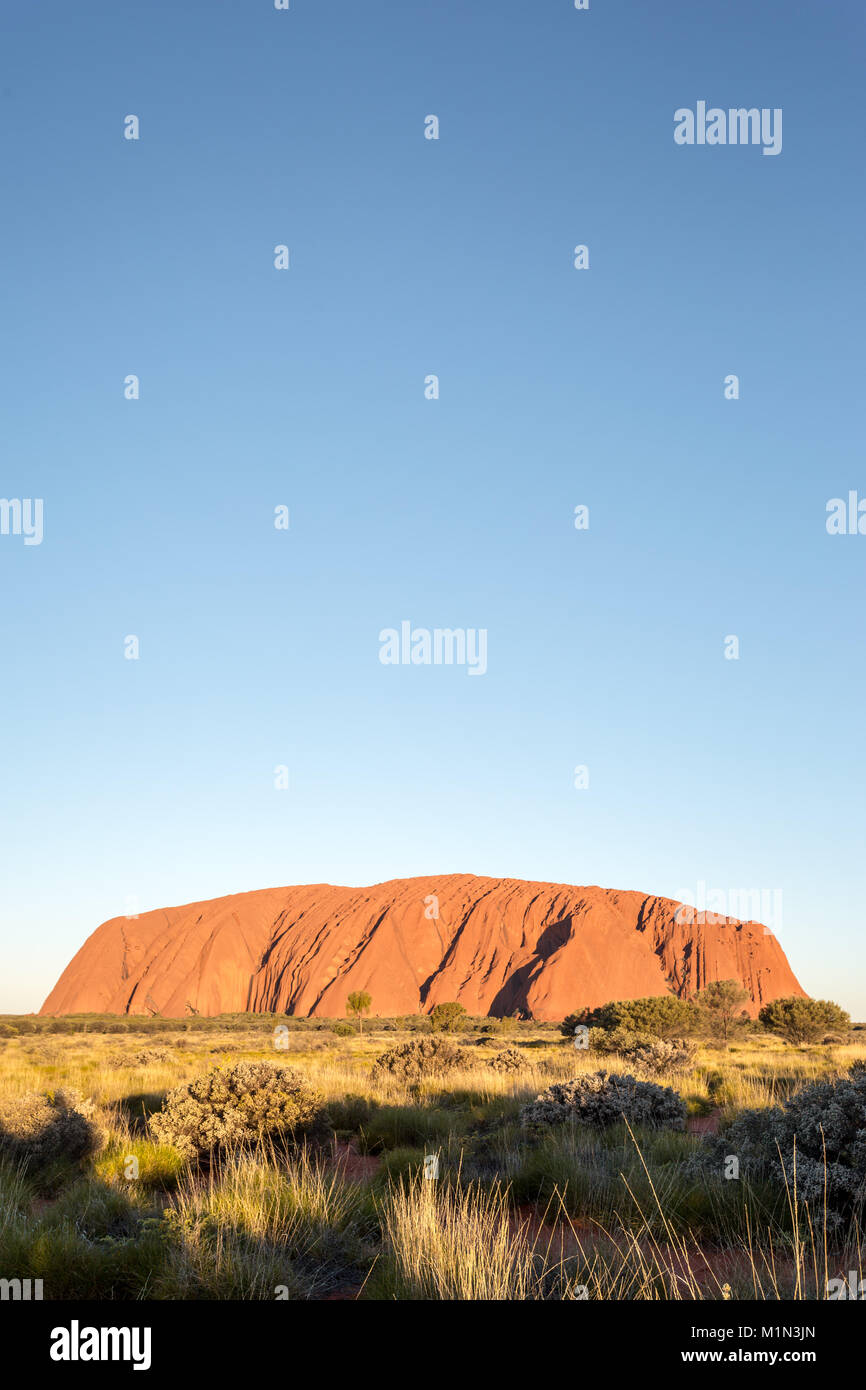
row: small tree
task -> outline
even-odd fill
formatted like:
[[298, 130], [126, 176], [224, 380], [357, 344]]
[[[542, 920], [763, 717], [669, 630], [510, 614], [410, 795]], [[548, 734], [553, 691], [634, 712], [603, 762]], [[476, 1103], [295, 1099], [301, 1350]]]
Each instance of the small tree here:
[[739, 980], [728, 979], [709, 983], [694, 999], [713, 1036], [720, 1037], [726, 1047], [731, 1036], [737, 1029], [741, 1029], [748, 1016], [742, 1006], [752, 998]]
[[362, 1033], [362, 1015], [369, 1012], [372, 1002], [370, 994], [364, 991], [356, 991], [349, 994], [346, 1003], [346, 1012], [357, 1017], [359, 1033]]
[[464, 1020], [467, 1016], [465, 1008], [459, 1002], [446, 1002], [435, 1005], [430, 1016], [431, 1030], [435, 1032], [444, 1031], [456, 1031], [461, 1027]]
[[794, 1043], [816, 1041], [828, 1031], [847, 1031], [850, 1027], [850, 1015], [832, 1001], [791, 996], [777, 999], [767, 1004], [760, 1010], [759, 1020], [764, 1027]]

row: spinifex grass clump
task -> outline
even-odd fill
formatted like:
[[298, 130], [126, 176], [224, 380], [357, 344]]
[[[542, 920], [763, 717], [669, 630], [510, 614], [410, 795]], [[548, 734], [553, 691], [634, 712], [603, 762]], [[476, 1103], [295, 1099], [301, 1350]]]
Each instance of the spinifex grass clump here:
[[38, 1191], [26, 1173], [26, 1185], [17, 1199], [0, 1166], [0, 1270], [14, 1278], [44, 1280], [44, 1299], [90, 1300], [139, 1299], [152, 1296], [153, 1280], [164, 1258], [164, 1240], [158, 1213], [138, 1204], [139, 1192], [133, 1183], [124, 1192], [81, 1173], [66, 1187], [52, 1191], [52, 1199], [34, 1210], [32, 1203]]
[[90, 1107], [74, 1092], [59, 1090], [53, 1093], [30, 1092], [11, 1100], [5, 1101], [0, 1109], [0, 1155], [16, 1163], [22, 1163], [31, 1171], [61, 1162], [78, 1162], [98, 1151], [103, 1139], [102, 1132], [91, 1116], [82, 1112]]
[[376, 1215], [370, 1195], [362, 1184], [345, 1180], [343, 1172], [302, 1146], [289, 1154], [266, 1143], [251, 1150], [234, 1150], [219, 1168], [218, 1179], [203, 1183], [198, 1175], [188, 1174], [165, 1218], [169, 1241], [166, 1271], [157, 1288], [158, 1297], [181, 1298], [296, 1300], [326, 1297], [348, 1284], [359, 1288], [375, 1259]]
[[403, 1081], [416, 1082], [439, 1075], [459, 1067], [470, 1067], [474, 1059], [468, 1051], [457, 1046], [445, 1037], [436, 1036], [412, 1040], [393, 1048], [378, 1057], [374, 1065], [372, 1075], [378, 1081], [390, 1077]]
[[618, 1075], [602, 1070], [562, 1083], [554, 1083], [519, 1113], [524, 1126], [534, 1127], [559, 1124], [571, 1120], [599, 1127], [608, 1126], [624, 1119], [632, 1125], [644, 1125], [652, 1128], [685, 1129], [686, 1104], [674, 1089], [638, 1079], [628, 1074]]
[[321, 1095], [296, 1070], [263, 1062], [244, 1062], [225, 1068], [216, 1068], [191, 1082], [169, 1092], [162, 1109], [151, 1117], [151, 1129], [158, 1140], [174, 1145], [185, 1157], [194, 1158], [222, 1149], [260, 1141], [267, 1137], [287, 1136], [294, 1137], [309, 1133], [324, 1117]]
[[849, 1075], [835, 1080], [822, 1080], [806, 1086], [779, 1106], [741, 1111], [721, 1135], [705, 1142], [704, 1149], [692, 1160], [695, 1170], [721, 1174], [730, 1155], [738, 1158], [741, 1171], [750, 1178], [765, 1179], [785, 1185], [791, 1196], [806, 1202], [822, 1221], [826, 1206], [828, 1228], [835, 1230], [855, 1216], [861, 1223], [866, 1201], [866, 1065], [854, 1065]]
[[433, 1300], [523, 1301], [546, 1297], [567, 1298], [573, 1295], [557, 1254], [547, 1248], [549, 1241], [534, 1242], [525, 1226], [514, 1219], [506, 1191], [498, 1183], [487, 1189], [477, 1186], [445, 1185], [416, 1176], [393, 1183], [386, 1195], [380, 1214], [383, 1238], [382, 1255], [365, 1290], [365, 1296], [384, 1299]]

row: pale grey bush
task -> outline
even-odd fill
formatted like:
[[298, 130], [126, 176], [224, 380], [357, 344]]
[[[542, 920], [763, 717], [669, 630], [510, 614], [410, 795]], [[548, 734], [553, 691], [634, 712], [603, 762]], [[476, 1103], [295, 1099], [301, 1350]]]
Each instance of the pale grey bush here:
[[792, 1198], [796, 1185], [797, 1199], [806, 1202], [820, 1225], [826, 1197], [829, 1227], [836, 1228], [856, 1215], [862, 1220], [866, 1199], [866, 1065], [856, 1062], [847, 1076], [834, 1080], [823, 1080], [805, 1086], [781, 1106], [742, 1111], [720, 1135], [707, 1138], [691, 1162], [692, 1172], [721, 1172], [729, 1154], [739, 1158], [741, 1175], [786, 1185]]
[[599, 1127], [603, 1127], [625, 1119], [629, 1124], [683, 1130], [685, 1125], [686, 1106], [681, 1097], [671, 1088], [640, 1080], [628, 1074], [617, 1075], [601, 1070], [566, 1082], [552, 1084], [520, 1112], [521, 1123], [529, 1127], [558, 1124], [571, 1120]]
[[111, 1054], [106, 1060], [106, 1065], [113, 1068], [144, 1069], [152, 1065], [160, 1065], [171, 1061], [171, 1052], [164, 1048], [145, 1048], [141, 1050]]
[[28, 1169], [36, 1169], [60, 1160], [76, 1162], [95, 1154], [104, 1141], [104, 1133], [96, 1119], [94, 1106], [73, 1091], [58, 1090], [52, 1093], [31, 1092], [4, 1102], [0, 1108], [0, 1155], [16, 1163], [24, 1163]]
[[695, 1061], [698, 1051], [698, 1045], [687, 1038], [668, 1039], [652, 1039], [645, 1041], [638, 1041], [621, 1052], [624, 1060], [640, 1070], [656, 1075], [688, 1069]]
[[168, 1092], [162, 1110], [151, 1116], [150, 1127], [157, 1140], [171, 1144], [187, 1158], [200, 1157], [213, 1151], [281, 1136], [297, 1137], [309, 1132], [325, 1118], [322, 1097], [298, 1071], [264, 1062], [242, 1062], [226, 1068], [216, 1068], [191, 1082]]
[[416, 1082], [461, 1067], [472, 1065], [473, 1061], [471, 1054], [465, 1049], [457, 1046], [446, 1037], [436, 1036], [418, 1038], [392, 1048], [378, 1057], [372, 1069], [372, 1079], [379, 1080], [390, 1077], [409, 1082]]
[[527, 1060], [521, 1052], [514, 1048], [506, 1048], [487, 1060], [487, 1066], [494, 1071], [501, 1073], [513, 1073], [525, 1069], [528, 1064]]

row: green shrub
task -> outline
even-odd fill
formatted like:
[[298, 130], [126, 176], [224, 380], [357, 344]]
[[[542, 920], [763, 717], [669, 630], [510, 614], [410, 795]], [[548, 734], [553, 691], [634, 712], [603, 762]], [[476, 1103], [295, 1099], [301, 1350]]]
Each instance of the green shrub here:
[[430, 1015], [431, 1032], [457, 1031], [464, 1027], [468, 1017], [465, 1008], [457, 1002], [446, 1002], [435, 1005]]
[[851, 1023], [849, 1014], [832, 1001], [791, 996], [771, 1001], [760, 1010], [759, 1021], [767, 1030], [782, 1036], [792, 1043], [813, 1042], [823, 1037], [827, 1032], [848, 1031]]
[[373, 1080], [381, 1080], [388, 1076], [408, 1082], [415, 1082], [445, 1073], [450, 1070], [472, 1064], [471, 1054], [445, 1038], [435, 1037], [424, 1037], [401, 1044], [380, 1055], [374, 1064], [372, 1074]]
[[695, 1027], [698, 1012], [693, 1004], [672, 994], [619, 1001], [613, 1001], [593, 1010], [586, 1009], [569, 1015], [560, 1026], [560, 1031], [567, 1036], [574, 1036], [575, 1026], [582, 1025], [607, 1031], [624, 1030], [665, 1038], [681, 1035]]
[[158, 1141], [172, 1144], [187, 1158], [199, 1157], [218, 1149], [232, 1147], [271, 1137], [306, 1134], [324, 1120], [322, 1098], [298, 1071], [264, 1062], [243, 1062], [227, 1068], [216, 1068], [191, 1082], [168, 1092], [162, 1110], [150, 1116], [150, 1128]]
[[350, 1024], [340, 1021], [333, 1024], [330, 1031], [336, 1036], [341, 1037], [351, 1037], [355, 1035], [355, 1030]]
[[644, 1125], [654, 1128], [684, 1129], [686, 1110], [685, 1102], [674, 1090], [624, 1074], [618, 1075], [602, 1070], [562, 1083], [555, 1083], [537, 1096], [535, 1100], [520, 1111], [521, 1123], [529, 1127], [557, 1124], [572, 1120], [601, 1128], [625, 1119], [632, 1125]]

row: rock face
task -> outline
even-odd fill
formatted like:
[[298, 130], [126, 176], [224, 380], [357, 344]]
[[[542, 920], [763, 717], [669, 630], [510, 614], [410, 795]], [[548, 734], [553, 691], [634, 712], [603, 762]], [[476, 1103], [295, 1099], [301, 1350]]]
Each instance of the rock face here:
[[239, 1011], [273, 1011], [293, 1015], [343, 1016], [348, 993], [364, 989], [373, 997], [372, 1012], [383, 1016], [430, 1011], [436, 1003], [457, 1000], [473, 1015], [506, 1015], [520, 1010], [540, 1020], [557, 1020], [581, 1005], [594, 1007], [611, 1000], [673, 992], [685, 998], [715, 979], [738, 978], [752, 995], [751, 1013], [775, 997], [803, 993], [776, 938], [757, 923], [730, 919], [700, 923], [672, 900], [592, 887], [453, 875], [395, 880], [365, 889], [315, 885], [256, 891], [105, 922], [82, 946], [43, 1005], [42, 1014], [93, 1012], [179, 1016]]

